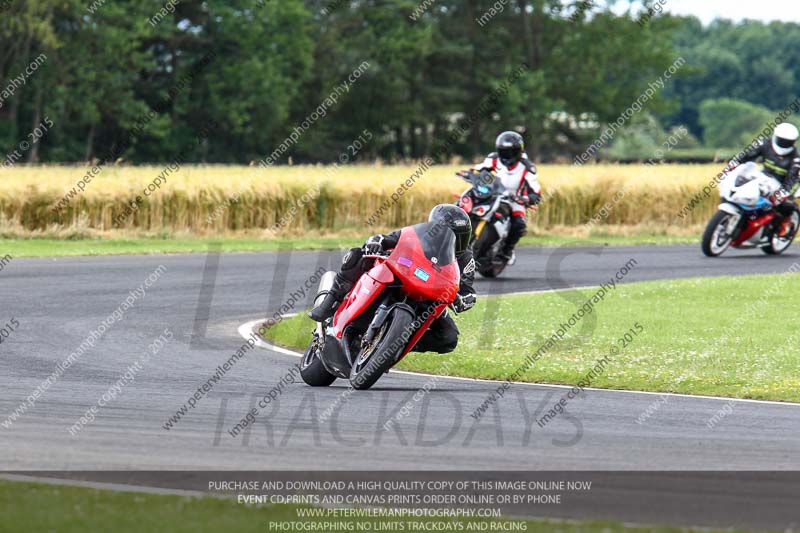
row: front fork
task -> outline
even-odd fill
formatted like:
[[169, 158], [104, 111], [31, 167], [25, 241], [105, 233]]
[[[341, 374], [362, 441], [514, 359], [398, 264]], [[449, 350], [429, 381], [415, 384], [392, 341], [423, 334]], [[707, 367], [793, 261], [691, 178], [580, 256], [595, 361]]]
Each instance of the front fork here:
[[726, 225], [725, 231], [730, 236], [735, 238], [735, 233], [738, 229], [743, 216], [741, 211], [737, 208], [728, 203], [724, 202], [718, 206], [718, 209], [731, 215]]
[[487, 223], [485, 219], [480, 219], [475, 228], [474, 232], [474, 236], [473, 240], [477, 240], [479, 238]]

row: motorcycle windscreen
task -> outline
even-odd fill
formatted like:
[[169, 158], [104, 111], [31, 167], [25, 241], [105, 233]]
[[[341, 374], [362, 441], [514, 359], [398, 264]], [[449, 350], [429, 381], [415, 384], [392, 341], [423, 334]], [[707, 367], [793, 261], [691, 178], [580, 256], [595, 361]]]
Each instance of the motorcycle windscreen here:
[[388, 266], [402, 282], [404, 291], [411, 298], [419, 301], [431, 300], [449, 303], [455, 299], [460, 283], [460, 273], [455, 257], [455, 235], [447, 226], [431, 223], [423, 223], [403, 229], [397, 245], [387, 260]]

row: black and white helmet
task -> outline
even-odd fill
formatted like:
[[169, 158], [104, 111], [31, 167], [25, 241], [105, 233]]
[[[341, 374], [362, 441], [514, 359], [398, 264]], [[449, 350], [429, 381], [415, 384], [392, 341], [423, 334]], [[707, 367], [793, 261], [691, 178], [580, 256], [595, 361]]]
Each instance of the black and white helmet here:
[[497, 137], [495, 145], [498, 156], [501, 162], [507, 167], [512, 167], [520, 161], [524, 148], [524, 139], [519, 133], [512, 131], [507, 131], [502, 133]]
[[439, 204], [432, 209], [429, 216], [429, 222], [445, 225], [451, 229], [456, 237], [456, 256], [460, 256], [468, 247], [472, 231], [471, 221], [469, 217], [463, 209], [453, 204]]
[[778, 154], [784, 156], [790, 153], [793, 149], [800, 135], [797, 127], [789, 123], [781, 123], [774, 129], [772, 140], [772, 149]]

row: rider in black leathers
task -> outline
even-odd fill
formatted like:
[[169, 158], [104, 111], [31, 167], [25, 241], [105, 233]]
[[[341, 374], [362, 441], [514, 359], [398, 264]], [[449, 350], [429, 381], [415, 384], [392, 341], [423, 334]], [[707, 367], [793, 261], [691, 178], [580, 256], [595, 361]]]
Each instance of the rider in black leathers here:
[[[333, 286], [321, 304], [308, 314], [314, 321], [321, 322], [332, 316], [341, 302], [369, 266], [362, 256], [385, 252], [396, 247], [401, 234], [400, 230], [387, 234], [375, 235], [369, 238], [361, 248], [353, 248], [344, 256], [340, 270], [337, 274]], [[439, 204], [431, 212], [428, 222], [440, 224], [450, 228], [456, 236], [455, 254], [460, 273], [460, 284], [458, 294], [452, 305], [458, 313], [471, 309], [476, 303], [476, 294], [473, 287], [475, 263], [469, 242], [472, 230], [469, 218], [462, 209], [451, 204]], [[446, 312], [432, 322], [429, 328], [415, 346], [413, 351], [447, 353], [454, 351], [458, 343], [459, 331], [453, 319]]]
[[[795, 145], [798, 138], [798, 131], [796, 127], [788, 123], [782, 123], [776, 127], [771, 141], [763, 140], [758, 145], [748, 148], [734, 163], [743, 163], [761, 160], [764, 167], [764, 172], [779, 181], [786, 191], [792, 194], [800, 187], [800, 153]], [[780, 222], [796, 208], [790, 196], [787, 200], [776, 206], [776, 211], [781, 217]]]

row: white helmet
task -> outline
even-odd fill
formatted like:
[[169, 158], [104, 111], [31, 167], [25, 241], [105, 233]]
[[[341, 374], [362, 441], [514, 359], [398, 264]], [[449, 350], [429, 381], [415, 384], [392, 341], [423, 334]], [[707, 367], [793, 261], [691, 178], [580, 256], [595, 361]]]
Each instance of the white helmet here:
[[800, 135], [797, 127], [789, 123], [780, 123], [775, 129], [773, 133], [772, 146], [775, 152], [780, 155], [786, 155], [790, 153], [794, 147], [795, 143]]

